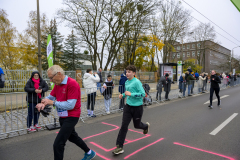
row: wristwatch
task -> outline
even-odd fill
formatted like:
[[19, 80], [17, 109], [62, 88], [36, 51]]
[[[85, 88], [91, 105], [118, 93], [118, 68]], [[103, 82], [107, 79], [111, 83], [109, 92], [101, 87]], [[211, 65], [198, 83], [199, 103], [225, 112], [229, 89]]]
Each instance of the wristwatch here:
[[53, 106], [55, 106], [55, 102], [57, 101], [53, 101]]

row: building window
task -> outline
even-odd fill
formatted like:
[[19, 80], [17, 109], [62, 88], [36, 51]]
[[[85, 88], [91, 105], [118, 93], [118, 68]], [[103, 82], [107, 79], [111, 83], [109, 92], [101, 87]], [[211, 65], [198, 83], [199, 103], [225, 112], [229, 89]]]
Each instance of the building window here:
[[187, 49], [191, 48], [190, 47], [190, 45], [187, 45]]
[[190, 52], [187, 52], [187, 57], [190, 57]]
[[183, 53], [183, 58], [185, 58], [185, 53]]
[[198, 51], [198, 56], [200, 56], [200, 51]]
[[212, 64], [212, 61], [210, 59], [210, 64]]
[[180, 50], [180, 46], [177, 46], [177, 50]]
[[177, 53], [177, 58], [180, 58], [180, 53]]
[[195, 44], [192, 44], [192, 48], [195, 48]]
[[173, 53], [172, 58], [174, 59], [176, 55], [176, 53]]
[[198, 42], [197, 47], [200, 48], [201, 44], [199, 43]]
[[192, 57], [195, 57], [195, 51], [192, 51]]
[[185, 45], [183, 45], [183, 49], [185, 49]]

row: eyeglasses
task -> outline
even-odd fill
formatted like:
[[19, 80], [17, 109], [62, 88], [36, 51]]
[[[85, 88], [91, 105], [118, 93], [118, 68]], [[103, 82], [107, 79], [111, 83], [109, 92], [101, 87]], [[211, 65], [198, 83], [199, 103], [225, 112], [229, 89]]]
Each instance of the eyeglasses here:
[[56, 74], [57, 76], [58, 71], [55, 75], [54, 73], [54, 76], [48, 79], [52, 80], [53, 79]]

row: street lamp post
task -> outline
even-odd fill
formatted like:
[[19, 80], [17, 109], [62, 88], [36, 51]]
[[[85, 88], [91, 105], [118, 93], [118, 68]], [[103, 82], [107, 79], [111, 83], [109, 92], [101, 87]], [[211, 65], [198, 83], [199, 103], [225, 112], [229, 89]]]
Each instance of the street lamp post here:
[[40, 22], [39, 7], [39, 0], [37, 0], [37, 24], [38, 38], [38, 70], [40, 75], [42, 76], [42, 69], [41, 54], [41, 43], [40, 39], [41, 35], [40, 28]]
[[231, 71], [231, 66], [233, 54], [233, 50], [236, 48], [240, 47], [240, 46], [236, 46], [238, 47], [234, 47], [232, 50], [232, 53], [230, 57], [230, 73]]

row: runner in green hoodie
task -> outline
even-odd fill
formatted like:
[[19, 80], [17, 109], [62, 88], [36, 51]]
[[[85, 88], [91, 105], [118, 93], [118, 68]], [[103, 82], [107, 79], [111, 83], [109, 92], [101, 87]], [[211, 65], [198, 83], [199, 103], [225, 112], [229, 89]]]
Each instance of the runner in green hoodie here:
[[150, 124], [147, 121], [146, 124], [141, 122], [141, 120], [143, 112], [143, 97], [145, 97], [145, 92], [142, 86], [142, 84], [136, 77], [135, 79], [136, 69], [135, 65], [131, 65], [126, 68], [126, 75], [128, 79], [125, 83], [125, 87], [126, 89], [125, 93], [119, 95], [120, 100], [121, 99], [127, 97], [127, 101], [123, 111], [122, 125], [120, 130], [118, 136], [116, 143], [117, 147], [113, 152], [113, 154], [117, 155], [122, 153], [124, 152], [123, 147], [124, 142], [127, 134], [128, 128], [128, 126], [132, 119], [133, 119], [134, 127], [137, 129], [141, 129], [143, 130], [143, 134], [147, 134], [148, 133]]

